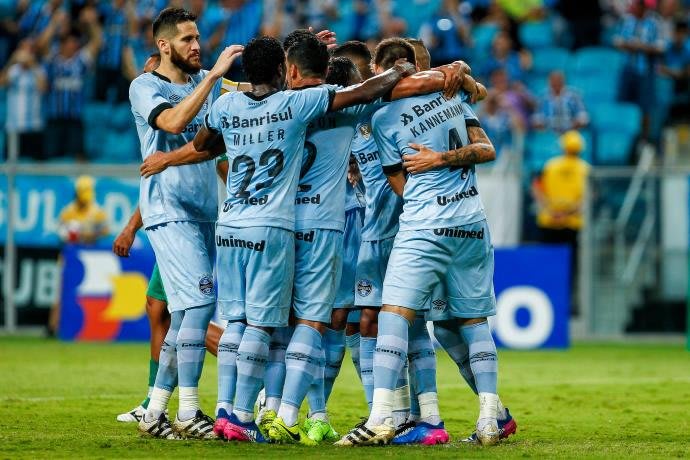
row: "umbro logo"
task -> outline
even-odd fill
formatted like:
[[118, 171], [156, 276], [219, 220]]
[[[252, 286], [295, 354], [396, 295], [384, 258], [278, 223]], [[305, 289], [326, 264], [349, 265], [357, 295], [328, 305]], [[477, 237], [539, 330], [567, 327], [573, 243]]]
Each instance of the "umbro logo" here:
[[403, 126], [407, 126], [409, 123], [413, 121], [413, 117], [409, 115], [406, 113], [402, 113], [401, 116], [401, 121], [403, 125]]
[[433, 301], [432, 304], [437, 307], [443, 307], [446, 305], [446, 301], [442, 299], [437, 299]]

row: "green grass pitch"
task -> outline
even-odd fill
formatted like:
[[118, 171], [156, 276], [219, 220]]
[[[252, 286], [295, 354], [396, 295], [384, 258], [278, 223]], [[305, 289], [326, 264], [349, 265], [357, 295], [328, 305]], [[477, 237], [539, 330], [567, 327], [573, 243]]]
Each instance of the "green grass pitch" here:
[[[576, 344], [571, 350], [530, 352], [500, 351], [499, 392], [519, 423], [517, 435], [491, 448], [464, 445], [456, 441], [471, 432], [477, 411], [476, 400], [459, 376], [453, 363], [440, 351], [438, 379], [442, 414], [454, 442], [449, 445], [433, 447], [378, 447], [351, 449], [323, 445], [318, 447], [241, 445], [219, 442], [153, 440], [139, 437], [133, 424], [116, 423], [115, 415], [136, 405], [145, 392], [149, 348], [143, 344], [73, 344], [29, 338], [0, 338], [0, 458], [243, 458], [418, 458], [501, 458], [510, 457], [559, 458], [690, 458], [690, 354], [679, 345], [627, 344]], [[329, 406], [335, 428], [345, 432], [366, 413], [366, 405], [352, 365], [347, 356]], [[208, 354], [200, 390], [203, 408], [211, 414], [215, 403], [216, 360]]]

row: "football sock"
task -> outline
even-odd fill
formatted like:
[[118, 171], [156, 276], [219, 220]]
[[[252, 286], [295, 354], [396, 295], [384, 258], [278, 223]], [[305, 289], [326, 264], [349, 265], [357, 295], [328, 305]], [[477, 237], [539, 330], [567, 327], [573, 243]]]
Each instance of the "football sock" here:
[[147, 396], [140, 404], [145, 410], [148, 406], [153, 388], [155, 384], [156, 375], [159, 367], [158, 361], [156, 361], [152, 358], [150, 358], [149, 369], [148, 387]]
[[218, 366], [218, 397], [216, 409], [216, 416], [220, 408], [225, 409], [228, 414], [232, 413], [233, 402], [235, 394], [237, 378], [237, 371], [236, 362], [238, 349], [246, 325], [241, 322], [230, 322], [227, 325], [220, 339], [218, 346], [217, 364]]
[[356, 333], [351, 335], [346, 336], [346, 341], [345, 339], [347, 349], [350, 351], [351, 359], [357, 373], [357, 375], [361, 381], [360, 360], [360, 333]]
[[206, 354], [205, 339], [208, 325], [215, 310], [215, 303], [196, 307], [185, 310], [177, 339], [178, 349], [177, 355], [178, 359], [178, 374], [180, 403], [177, 417], [181, 420], [187, 420], [193, 417], [200, 408], [198, 396], [198, 383], [202, 372], [204, 360]]
[[326, 364], [326, 352], [322, 347], [318, 354], [318, 368], [317, 373], [310, 386], [307, 393], [307, 399], [309, 407], [309, 418], [322, 419], [321, 414], [326, 414], [325, 378], [324, 380]]
[[434, 323], [434, 335], [441, 345], [458, 367], [460, 374], [475, 394], [477, 394], [477, 389], [469, 360], [469, 351], [468, 346], [458, 331], [458, 326], [457, 321], [453, 320]]
[[373, 362], [374, 384], [375, 388], [373, 397], [371, 414], [367, 422], [369, 428], [379, 425], [392, 418], [394, 399], [394, 390], [401, 372], [407, 360], [409, 325], [408, 321], [402, 316], [392, 312], [382, 311], [379, 315], [379, 327]]
[[371, 412], [372, 405], [374, 384], [373, 373], [373, 363], [374, 351], [376, 347], [377, 337], [360, 337], [360, 374], [366, 400]]
[[497, 400], [497, 419], [500, 420], [505, 420], [507, 417], [507, 413], [505, 408], [502, 402], [499, 397]]
[[327, 327], [324, 337], [325, 364], [324, 373], [324, 395], [325, 401], [328, 401], [330, 395], [335, 381], [340, 371], [345, 352], [345, 330], [337, 331]]
[[322, 346], [322, 338], [320, 333], [315, 329], [304, 324], [297, 324], [286, 353], [286, 374], [281, 403], [278, 414], [289, 427], [297, 423], [297, 413], [314, 378], [319, 375], [319, 363]]
[[[420, 420], [421, 414], [419, 405], [419, 401], [417, 396], [419, 392], [416, 389], [416, 385], [414, 379], [414, 374], [413, 372], [409, 374], [409, 381], [410, 403], [410, 412], [408, 417], [408, 421], [412, 421], [416, 422]], [[408, 362], [409, 364], [409, 357]]]
[[266, 400], [266, 406], [268, 409], [277, 410], [280, 403], [286, 373], [285, 364], [285, 360], [286, 350], [289, 343], [292, 332], [292, 328], [288, 327], [276, 328], [271, 336], [271, 340], [269, 346], [269, 354], [264, 377], [264, 385]]
[[497, 406], [498, 402], [497, 389], [497, 354], [495, 344], [488, 323], [485, 321], [480, 323], [461, 327], [460, 331], [464, 340], [468, 345], [470, 366], [475, 379], [476, 386], [478, 391], [480, 407], [478, 429], [490, 421], [497, 419]]
[[397, 380], [394, 392], [393, 413], [393, 421], [395, 426], [399, 426], [407, 420], [410, 410], [410, 390], [408, 382], [408, 362], [406, 360]]
[[[422, 421], [434, 424], [440, 423], [436, 379], [436, 358], [435, 353], [424, 318], [416, 318], [411, 328], [408, 356], [410, 367], [410, 374], [414, 382], [414, 392], [411, 398], [419, 404], [420, 410], [419, 414]], [[421, 400], [424, 394], [424, 401]], [[431, 407], [435, 404], [435, 408]]]
[[160, 414], [166, 410], [170, 396], [177, 385], [178, 378], [177, 341], [179, 331], [185, 311], [178, 311], [171, 314], [171, 323], [162, 345], [159, 357], [159, 365], [155, 380], [154, 388], [152, 392], [145, 416], [146, 421], [159, 418]]
[[254, 420], [253, 407], [262, 386], [269, 353], [269, 347], [271, 336], [268, 332], [253, 326], [247, 326], [244, 333], [238, 349], [237, 360], [237, 383], [233, 413], [244, 423]]

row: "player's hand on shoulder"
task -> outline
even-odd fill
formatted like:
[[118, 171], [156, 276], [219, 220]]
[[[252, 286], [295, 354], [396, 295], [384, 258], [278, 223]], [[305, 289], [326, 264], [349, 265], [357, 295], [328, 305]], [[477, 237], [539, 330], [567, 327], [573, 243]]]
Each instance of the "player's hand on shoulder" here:
[[410, 62], [403, 58], [396, 60], [395, 65], [396, 70], [402, 73], [403, 77], [406, 77], [415, 74], [417, 70], [415, 64]]
[[166, 153], [159, 151], [157, 151], [147, 157], [144, 161], [140, 167], [140, 175], [146, 178], [159, 173], [165, 170], [168, 166], [168, 159]]
[[402, 157], [403, 161], [403, 165], [407, 172], [413, 174], [417, 174], [441, 167], [443, 167], [442, 154], [434, 151], [425, 146], [420, 144], [410, 143], [409, 146], [413, 149], [418, 151], [416, 154], [412, 155], [407, 154]]
[[242, 52], [244, 48], [242, 45], [232, 45], [227, 47], [222, 51], [217, 60], [216, 63], [209, 73], [218, 78], [222, 78], [227, 72], [230, 68], [232, 64]]
[[465, 76], [466, 75], [465, 70], [466, 66], [463, 61], [456, 61], [450, 64], [442, 66], [437, 69], [443, 73], [445, 77], [445, 82], [443, 94], [446, 99], [449, 99], [457, 95], [462, 88]]

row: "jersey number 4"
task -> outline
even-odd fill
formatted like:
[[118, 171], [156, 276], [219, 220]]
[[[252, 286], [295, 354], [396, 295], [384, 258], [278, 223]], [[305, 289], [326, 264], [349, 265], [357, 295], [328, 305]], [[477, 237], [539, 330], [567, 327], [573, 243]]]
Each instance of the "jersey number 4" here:
[[[456, 128], [450, 128], [448, 135], [448, 142], [450, 150], [454, 150], [463, 147], [462, 141], [460, 136]], [[469, 166], [462, 167], [458, 166], [453, 166], [449, 168], [452, 172], [461, 168], [461, 179], [466, 180], [470, 171], [474, 171], [474, 166], [469, 167]]]
[[[268, 180], [256, 184], [255, 189], [257, 192], [263, 189], [271, 186], [274, 180], [282, 171], [284, 167], [284, 153], [279, 149], [269, 149], [260, 154], [259, 163], [260, 166], [265, 166], [272, 162], [271, 167], [267, 170]], [[251, 193], [247, 190], [250, 184], [256, 169], [256, 164], [250, 156], [246, 155], [240, 155], [233, 160], [232, 167], [232, 172], [237, 173], [243, 164], [245, 167], [245, 176], [241, 182], [238, 190], [234, 195], [238, 198], [248, 198]]]

